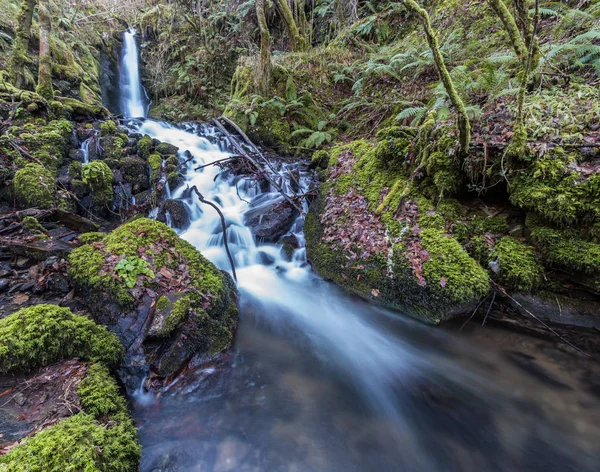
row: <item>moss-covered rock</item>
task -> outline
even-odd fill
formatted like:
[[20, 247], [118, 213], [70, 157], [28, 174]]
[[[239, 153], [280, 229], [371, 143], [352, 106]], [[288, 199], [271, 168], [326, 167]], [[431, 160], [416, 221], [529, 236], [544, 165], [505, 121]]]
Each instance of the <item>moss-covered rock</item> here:
[[16, 172], [13, 183], [14, 187], [15, 196], [20, 203], [24, 206], [31, 206], [46, 209], [52, 207], [55, 202], [55, 179], [51, 172], [47, 170], [39, 164], [31, 163]]
[[91, 187], [95, 208], [99, 210], [105, 209], [112, 201], [114, 194], [112, 185], [114, 178], [114, 176], [111, 170], [105, 162], [101, 161], [94, 161], [82, 166], [82, 176], [83, 182]]
[[496, 243], [490, 254], [490, 259], [494, 265], [494, 277], [500, 284], [512, 289], [524, 291], [530, 291], [539, 285], [542, 279], [543, 271], [539, 263], [533, 250], [521, 242], [509, 236], [505, 236]]
[[[143, 218], [139, 218], [116, 229], [99, 242], [82, 246], [73, 251], [69, 257], [70, 266], [69, 276], [81, 295], [85, 297], [89, 307], [99, 322], [112, 327], [120, 325], [124, 317], [135, 316], [135, 320], [145, 319], [150, 323], [157, 304], [174, 289], [185, 295], [186, 310], [178, 310], [183, 302], [176, 303], [165, 329], [160, 329], [162, 338], [159, 342], [144, 339], [147, 333], [137, 329], [131, 332], [119, 330], [119, 336], [140, 337], [140, 342], [131, 349], [142, 349], [143, 353], [135, 354], [145, 356], [155, 374], [162, 378], [176, 373], [193, 355], [202, 354], [214, 355], [230, 346], [238, 315], [236, 306], [237, 292], [231, 278], [208, 261], [191, 245], [178, 237], [172, 229], [160, 222]], [[149, 294], [155, 302], [149, 306], [144, 297]]]
[[486, 271], [466, 252], [458, 241], [446, 230], [448, 223], [443, 215], [452, 206], [449, 202], [442, 211], [420, 193], [405, 174], [402, 166], [390, 165], [389, 159], [383, 159], [382, 145], [389, 149], [389, 143], [373, 145], [362, 140], [348, 145], [334, 148], [330, 151], [327, 173], [327, 183], [321, 186], [320, 193], [307, 217], [305, 228], [308, 256], [319, 274], [334, 281], [346, 289], [363, 297], [400, 310], [427, 322], [436, 323], [467, 312], [489, 291], [489, 277]]
[[22, 219], [23, 227], [29, 234], [36, 235], [47, 235], [48, 233], [46, 229], [45, 229], [35, 217], [28, 216]]
[[150, 155], [152, 150], [152, 138], [148, 135], [144, 135], [138, 142], [138, 154], [142, 157], [147, 159]]
[[72, 470], [130, 472], [139, 469], [141, 447], [138, 442], [136, 429], [127, 411], [125, 400], [120, 394], [116, 383], [102, 364], [93, 364], [88, 369], [86, 376], [79, 384], [78, 391], [82, 411], [28, 438], [0, 458], [0, 471], [20, 472], [62, 470]]
[[115, 336], [86, 317], [73, 314], [68, 308], [43, 304], [21, 309], [0, 321], [0, 373], [18, 370], [28, 370], [71, 357], [78, 357], [85, 360], [101, 361], [112, 366], [118, 365], [124, 350]]

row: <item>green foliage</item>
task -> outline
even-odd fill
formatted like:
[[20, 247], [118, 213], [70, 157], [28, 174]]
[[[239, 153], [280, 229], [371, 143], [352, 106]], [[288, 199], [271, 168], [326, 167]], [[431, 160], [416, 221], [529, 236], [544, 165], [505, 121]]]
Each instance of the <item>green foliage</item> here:
[[150, 270], [148, 262], [147, 262], [135, 256], [128, 259], [124, 258], [118, 262], [114, 269], [117, 275], [124, 280], [127, 287], [132, 289], [136, 284], [139, 275], [144, 275], [150, 278], [154, 278], [155, 274]]
[[45, 229], [35, 217], [27, 216], [22, 221], [24, 229], [31, 234], [44, 235], [48, 234], [47, 230]]
[[68, 358], [77, 357], [84, 359], [104, 362], [108, 365], [115, 366], [120, 362], [123, 350], [116, 336], [86, 317], [73, 314], [68, 308], [42, 304], [19, 310], [0, 321], [0, 373], [15, 371], [29, 370]]
[[94, 203], [97, 209], [102, 209], [111, 203], [114, 195], [112, 183], [113, 183], [114, 177], [110, 168], [104, 161], [94, 161], [84, 165], [83, 164], [81, 173], [83, 182], [91, 187], [93, 194]]

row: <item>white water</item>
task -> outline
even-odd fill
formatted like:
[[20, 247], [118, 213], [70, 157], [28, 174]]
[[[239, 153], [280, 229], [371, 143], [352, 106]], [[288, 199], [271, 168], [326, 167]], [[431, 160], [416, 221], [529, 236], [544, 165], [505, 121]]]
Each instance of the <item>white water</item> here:
[[136, 41], [136, 31], [134, 29], [124, 32], [123, 39], [124, 44], [122, 56], [120, 77], [121, 111], [125, 117], [132, 118], [141, 118], [146, 117], [147, 113], [146, 106], [144, 102], [144, 95], [139, 73], [138, 52]]
[[[217, 212], [185, 193], [186, 187], [195, 185], [205, 198], [219, 205], [226, 218], [229, 245], [234, 256], [241, 295], [241, 322], [234, 361], [225, 373], [211, 367], [199, 371], [197, 383], [182, 387], [175, 382], [152, 411], [147, 396], [141, 395], [138, 417], [144, 424], [140, 432], [145, 452], [142, 470], [166, 470], [155, 465], [166, 460], [179, 464], [173, 470], [224, 470], [214, 456], [233, 435], [253, 450], [250, 470], [354, 470], [358, 471], [383, 470], [437, 471], [448, 470], [594, 470], [594, 439], [588, 445], [575, 431], [597, 437], [598, 429], [570, 420], [564, 413], [540, 413], [537, 408], [547, 400], [551, 412], [558, 399], [549, 388], [509, 369], [501, 360], [471, 351], [447, 335], [358, 302], [316, 277], [307, 264], [304, 246], [296, 250], [289, 261], [277, 244], [257, 244], [244, 222], [244, 214], [283, 199], [274, 189], [263, 194], [255, 182], [246, 178], [236, 182], [215, 165], [195, 171], [195, 167], [226, 158], [227, 150], [208, 139], [219, 140], [213, 128], [203, 125], [186, 125], [184, 129], [149, 120], [133, 125], [137, 131], [175, 145], [193, 155], [184, 186], [172, 190], [172, 198], [186, 198], [192, 221], [190, 228], [181, 235], [220, 268], [230, 271]], [[376, 452], [356, 450], [351, 442], [368, 440], [350, 426], [371, 428], [368, 436]], [[302, 217], [291, 230], [303, 246]], [[290, 422], [288, 404], [303, 414]], [[181, 424], [196, 434], [178, 434]], [[482, 368], [478, 361], [493, 363], [494, 369]], [[306, 192], [307, 179], [302, 178], [300, 193]], [[531, 466], [530, 457], [535, 456], [539, 467]], [[222, 385], [219, 376], [232, 379]]]

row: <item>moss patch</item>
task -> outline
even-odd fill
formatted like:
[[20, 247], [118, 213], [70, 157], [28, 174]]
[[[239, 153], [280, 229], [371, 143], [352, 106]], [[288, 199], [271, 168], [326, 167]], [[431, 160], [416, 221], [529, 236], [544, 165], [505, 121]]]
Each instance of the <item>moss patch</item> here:
[[15, 173], [14, 182], [14, 189], [16, 198], [25, 206], [34, 207], [45, 209], [52, 207], [55, 202], [55, 183], [54, 176], [47, 170], [38, 164], [30, 163]]
[[76, 357], [86, 360], [101, 361], [113, 366], [120, 362], [123, 350], [116, 336], [86, 317], [73, 314], [68, 308], [43, 304], [21, 309], [0, 321], [0, 372], [4, 373], [16, 370], [28, 370], [67, 358]]
[[497, 262], [498, 266], [498, 270], [493, 277], [500, 283], [509, 288], [520, 290], [529, 291], [539, 285], [542, 279], [543, 271], [540, 265], [537, 261], [534, 251], [523, 243], [511, 237], [505, 236], [498, 241], [491, 252], [490, 256], [491, 260]]

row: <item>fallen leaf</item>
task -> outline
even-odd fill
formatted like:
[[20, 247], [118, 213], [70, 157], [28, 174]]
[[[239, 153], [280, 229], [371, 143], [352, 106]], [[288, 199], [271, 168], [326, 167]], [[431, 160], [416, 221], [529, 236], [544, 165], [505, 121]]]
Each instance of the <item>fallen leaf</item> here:
[[29, 300], [29, 296], [28, 295], [23, 293], [19, 293], [13, 297], [13, 303], [16, 305], [21, 305], [25, 303]]
[[371, 293], [374, 297], [378, 297], [380, 293], [381, 292], [377, 289], [372, 289]]
[[443, 288], [447, 287], [446, 286], [446, 282], [447, 284], [445, 277], [442, 277], [440, 280], [440, 286]]

